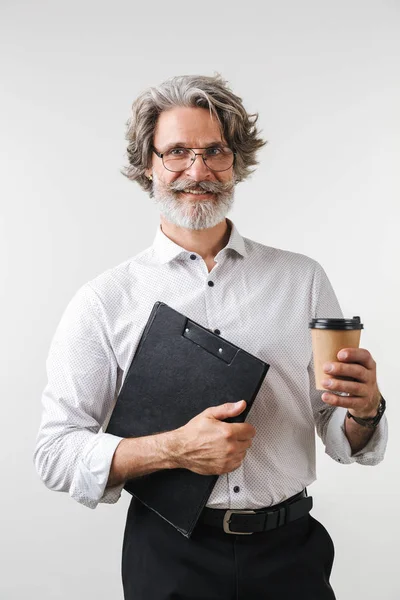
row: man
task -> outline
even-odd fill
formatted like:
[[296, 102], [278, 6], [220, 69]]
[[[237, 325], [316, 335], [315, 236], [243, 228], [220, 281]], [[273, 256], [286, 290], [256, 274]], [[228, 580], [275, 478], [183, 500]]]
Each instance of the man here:
[[[375, 361], [366, 349], [345, 348], [332, 365], [324, 394], [315, 389], [309, 320], [316, 317], [343, 318], [338, 302], [322, 266], [307, 256], [269, 247], [242, 237], [227, 214], [233, 204], [235, 184], [247, 178], [263, 143], [256, 128], [257, 115], [247, 115], [242, 102], [220, 77], [178, 76], [144, 92], [134, 103], [127, 131], [129, 165], [123, 173], [150, 194], [160, 208], [160, 223], [152, 246], [82, 286], [67, 306], [51, 345], [47, 366], [49, 380], [43, 394], [44, 413], [34, 457], [39, 475], [50, 489], [68, 492], [78, 502], [94, 509], [99, 502], [116, 503], [126, 480], [162, 469], [185, 468], [200, 474], [220, 475], [190, 539], [184, 537], [160, 517], [132, 497], [125, 528], [122, 567], [125, 600], [190, 599], [335, 599], [329, 580], [334, 557], [334, 545], [325, 527], [310, 515], [306, 489], [315, 479], [315, 426], [331, 458], [343, 463], [377, 464], [383, 459], [387, 441], [386, 414], [379, 420], [384, 404], [377, 386]], [[126, 439], [103, 433], [153, 304], [159, 299], [175, 309], [270, 364], [270, 369], [245, 423], [226, 423], [225, 418], [242, 413], [246, 404], [221, 404], [215, 389], [215, 406], [201, 413], [177, 430], [146, 437]], [[227, 509], [254, 510], [253, 514], [235, 513], [225, 529], [222, 520]]]

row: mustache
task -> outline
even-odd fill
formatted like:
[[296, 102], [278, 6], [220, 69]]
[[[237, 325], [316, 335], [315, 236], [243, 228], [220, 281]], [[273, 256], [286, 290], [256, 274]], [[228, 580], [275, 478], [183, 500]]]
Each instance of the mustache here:
[[194, 190], [202, 190], [205, 192], [214, 193], [216, 194], [224, 192], [228, 192], [232, 190], [235, 182], [231, 181], [223, 183], [219, 182], [203, 181], [194, 182], [193, 180], [180, 180], [171, 183], [168, 185], [168, 189], [173, 192], [177, 192], [185, 190], [193, 191]]

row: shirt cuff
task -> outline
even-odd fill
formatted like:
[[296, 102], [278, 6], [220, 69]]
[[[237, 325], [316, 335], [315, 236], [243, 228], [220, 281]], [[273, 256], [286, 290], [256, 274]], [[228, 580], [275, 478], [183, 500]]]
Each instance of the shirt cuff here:
[[101, 430], [88, 442], [83, 450], [81, 459], [78, 464], [70, 489], [70, 496], [78, 502], [92, 509], [96, 508], [98, 503], [106, 503], [111, 504], [117, 502], [121, 495], [124, 483], [119, 484], [105, 489], [108, 479], [113, 456], [117, 447], [123, 438], [104, 432]]
[[364, 447], [356, 453], [352, 454], [351, 446], [346, 436], [344, 422], [346, 417], [347, 409], [343, 407], [335, 407], [328, 424], [325, 445], [325, 452], [336, 461], [345, 464], [356, 462], [362, 465], [375, 465], [379, 463], [383, 460], [387, 444], [388, 434], [388, 426], [385, 413], [374, 431], [370, 439]]

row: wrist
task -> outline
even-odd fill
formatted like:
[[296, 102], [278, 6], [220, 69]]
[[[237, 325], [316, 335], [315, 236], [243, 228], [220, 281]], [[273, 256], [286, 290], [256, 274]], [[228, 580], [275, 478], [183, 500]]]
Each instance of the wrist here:
[[166, 434], [165, 447], [165, 461], [167, 466], [165, 468], [171, 469], [180, 468], [181, 466], [182, 444], [182, 428], [178, 428], [178, 429], [171, 431]]
[[355, 420], [359, 425], [373, 429], [377, 426], [381, 419], [385, 411], [386, 407], [386, 401], [381, 394], [379, 405], [376, 414], [369, 417], [359, 417], [354, 415], [348, 410], [346, 414], [347, 417], [346, 422], [350, 419]]
[[353, 416], [363, 419], [374, 418], [377, 416], [382, 396], [379, 392], [379, 395], [376, 401], [374, 406], [368, 410], [361, 411], [357, 411], [353, 409], [348, 409], [348, 412]]
[[373, 418], [377, 416], [378, 411], [378, 407], [377, 407], [371, 411], [365, 412], [358, 412], [348, 408], [348, 412], [353, 416], [363, 419]]

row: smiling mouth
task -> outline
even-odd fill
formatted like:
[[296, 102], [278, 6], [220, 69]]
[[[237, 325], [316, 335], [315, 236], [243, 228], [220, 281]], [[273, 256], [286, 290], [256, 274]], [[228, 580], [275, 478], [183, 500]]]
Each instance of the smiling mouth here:
[[208, 192], [201, 190], [183, 190], [179, 192], [186, 195], [200, 195], [198, 196], [204, 195], [208, 196], [209, 195], [213, 195], [213, 193], [212, 192]]

